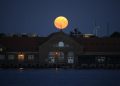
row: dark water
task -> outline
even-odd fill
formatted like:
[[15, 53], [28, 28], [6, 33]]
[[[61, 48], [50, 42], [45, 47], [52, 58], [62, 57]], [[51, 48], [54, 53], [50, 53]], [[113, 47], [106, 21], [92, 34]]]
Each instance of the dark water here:
[[0, 86], [120, 86], [120, 70], [62, 70], [62, 69], [57, 71], [54, 69], [43, 69], [36, 70], [32, 69], [28, 70], [21, 71], [23, 70], [15, 70], [11, 69], [7, 70], [0, 69]]

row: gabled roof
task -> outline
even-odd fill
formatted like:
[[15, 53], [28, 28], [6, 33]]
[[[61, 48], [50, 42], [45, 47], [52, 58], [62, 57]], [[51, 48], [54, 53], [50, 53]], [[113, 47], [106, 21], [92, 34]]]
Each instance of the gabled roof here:
[[64, 35], [69, 36], [67, 34], [62, 31], [58, 31], [58, 32], [51, 33], [48, 37], [50, 38], [54, 36], [60, 35]]
[[92, 51], [99, 52], [120, 52], [120, 39], [116, 38], [76, 38], [78, 39], [74, 39], [84, 46], [84, 51], [85, 51], [94, 52]]
[[63, 37], [65, 41], [66, 39], [66, 37], [70, 39], [71, 41], [71, 39], [80, 45], [84, 46], [83, 47], [83, 51], [88, 52], [120, 52], [120, 38], [85, 38], [81, 37], [73, 38], [61, 31], [57, 32], [51, 34], [47, 37], [8, 37], [0, 38], [0, 45], [1, 47], [5, 47], [6, 49], [6, 51], [17, 52], [22, 51], [29, 51], [33, 52], [34, 51], [38, 51], [39, 46], [46, 43], [48, 40], [53, 39], [53, 38], [57, 40], [56, 37], [56, 36], [59, 37], [63, 36], [62, 39]]
[[0, 44], [1, 44], [5, 47], [7, 51], [38, 51], [38, 47], [47, 40], [47, 37], [32, 37], [34, 38], [26, 37], [8, 37], [4, 38], [1, 38], [0, 40]]
[[57, 32], [53, 33], [48, 36], [49, 39], [48, 40], [54, 39], [54, 42], [56, 39], [57, 43], [59, 41], [65, 41], [72, 42], [78, 45], [79, 47], [80, 44], [75, 40], [67, 34], [62, 31]]

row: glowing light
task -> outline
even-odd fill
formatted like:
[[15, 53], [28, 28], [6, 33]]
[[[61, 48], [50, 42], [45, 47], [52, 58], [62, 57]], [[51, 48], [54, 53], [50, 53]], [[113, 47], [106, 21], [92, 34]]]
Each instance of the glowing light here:
[[92, 34], [83, 34], [83, 37], [88, 38], [93, 37], [91, 36], [95, 36]]
[[59, 53], [56, 52], [55, 54], [57, 55]]
[[24, 59], [24, 54], [18, 54], [18, 59], [19, 61], [23, 61]]
[[63, 17], [64, 16], [60, 16], [58, 17], [54, 20], [54, 24], [56, 28], [61, 29], [61, 30], [66, 28], [68, 26], [68, 22], [67, 18]]

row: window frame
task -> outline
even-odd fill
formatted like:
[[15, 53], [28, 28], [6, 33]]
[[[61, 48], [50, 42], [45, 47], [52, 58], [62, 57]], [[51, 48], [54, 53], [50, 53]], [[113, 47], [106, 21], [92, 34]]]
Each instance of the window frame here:
[[[0, 54], [0, 60], [5, 60], [5, 55]], [[2, 58], [1, 59], [1, 57], [2, 57]]]
[[63, 48], [61, 47], [65, 47], [65, 43], [63, 41], [59, 41], [58, 43], [58, 47]]
[[35, 56], [36, 55], [30, 54], [27, 56], [28, 61], [29, 60], [34, 60]]
[[[11, 54], [8, 55], [8, 60], [14, 60], [15, 59], [15, 55]], [[12, 58], [11, 59], [11, 57], [12, 57]]]

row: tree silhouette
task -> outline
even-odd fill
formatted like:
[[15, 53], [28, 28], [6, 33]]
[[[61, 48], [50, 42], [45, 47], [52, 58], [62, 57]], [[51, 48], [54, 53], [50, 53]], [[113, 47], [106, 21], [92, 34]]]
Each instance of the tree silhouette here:
[[116, 38], [120, 37], [120, 32], [113, 32], [110, 37], [116, 37]]
[[0, 38], [5, 37], [6, 37], [6, 34], [4, 33], [0, 33]]

